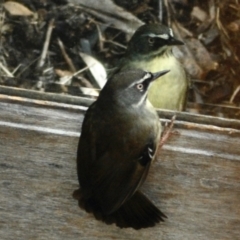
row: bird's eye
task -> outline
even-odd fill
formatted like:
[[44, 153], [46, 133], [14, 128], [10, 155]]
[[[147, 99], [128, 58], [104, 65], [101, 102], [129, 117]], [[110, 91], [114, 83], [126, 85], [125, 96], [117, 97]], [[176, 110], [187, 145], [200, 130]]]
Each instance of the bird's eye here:
[[151, 37], [149, 37], [148, 40], [149, 43], [152, 44], [155, 42], [155, 38]]
[[139, 91], [143, 91], [144, 87], [145, 86], [141, 83], [137, 84], [136, 86]]

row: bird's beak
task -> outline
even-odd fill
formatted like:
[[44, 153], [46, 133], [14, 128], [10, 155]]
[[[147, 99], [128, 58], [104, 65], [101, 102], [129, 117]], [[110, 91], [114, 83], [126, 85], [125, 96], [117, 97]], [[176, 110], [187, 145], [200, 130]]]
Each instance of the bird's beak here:
[[183, 45], [185, 44], [181, 41], [173, 37], [171, 38], [170, 38], [167, 44], [167, 45], [171, 46], [178, 45]]
[[155, 72], [157, 73], [152, 73], [153, 77], [152, 76], [151, 82], [160, 77], [164, 75], [170, 71], [171, 70], [162, 70], [164, 71]]

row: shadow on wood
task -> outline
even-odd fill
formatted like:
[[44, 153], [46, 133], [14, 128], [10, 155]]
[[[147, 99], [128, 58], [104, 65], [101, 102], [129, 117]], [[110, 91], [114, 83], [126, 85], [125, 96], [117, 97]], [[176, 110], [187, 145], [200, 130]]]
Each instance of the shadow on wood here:
[[90, 214], [86, 213], [78, 207], [77, 202], [72, 197], [72, 193], [78, 186], [76, 170], [76, 154], [78, 139], [84, 114], [86, 108], [75, 105], [0, 95], [0, 208], [0, 233], [1, 239], [122, 239], [167, 239], [171, 240], [214, 239], [239, 239], [240, 231], [240, 130], [197, 123], [191, 123], [191, 114], [183, 121], [176, 121], [176, 129], [179, 134], [174, 134], [163, 148], [157, 161], [154, 162], [143, 188], [143, 192], [169, 217], [165, 222], [154, 227], [137, 231], [132, 229], [120, 229], [113, 225], [107, 225], [98, 221]]

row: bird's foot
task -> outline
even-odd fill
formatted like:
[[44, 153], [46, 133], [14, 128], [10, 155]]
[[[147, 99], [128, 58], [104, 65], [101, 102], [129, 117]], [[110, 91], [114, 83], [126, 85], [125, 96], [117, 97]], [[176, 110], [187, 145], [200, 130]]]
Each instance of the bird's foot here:
[[160, 140], [158, 147], [158, 150], [160, 150], [166, 141], [170, 138], [172, 134], [178, 133], [177, 131], [173, 131], [174, 122], [176, 118], [176, 115], [174, 115], [171, 120], [170, 123], [170, 125], [167, 121], [165, 124], [161, 139]]

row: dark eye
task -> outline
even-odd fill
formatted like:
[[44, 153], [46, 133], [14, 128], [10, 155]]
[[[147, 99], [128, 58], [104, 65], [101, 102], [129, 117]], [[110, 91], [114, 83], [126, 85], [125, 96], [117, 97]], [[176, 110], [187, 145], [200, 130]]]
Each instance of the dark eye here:
[[151, 37], [149, 37], [148, 40], [149, 43], [152, 44], [155, 42], [155, 38]]
[[143, 91], [144, 87], [145, 86], [141, 83], [137, 84], [136, 86], [139, 91]]

